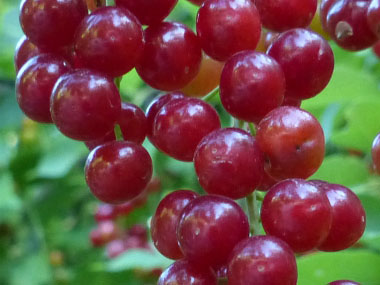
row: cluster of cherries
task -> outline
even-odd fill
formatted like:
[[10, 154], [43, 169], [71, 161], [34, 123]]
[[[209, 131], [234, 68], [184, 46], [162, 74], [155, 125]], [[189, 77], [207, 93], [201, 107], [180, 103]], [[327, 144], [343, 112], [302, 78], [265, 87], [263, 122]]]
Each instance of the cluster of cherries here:
[[[302, 101], [316, 96], [327, 86], [334, 70], [334, 55], [328, 43], [322, 36], [307, 28], [315, 15], [333, 40], [346, 49], [355, 51], [372, 46], [380, 36], [380, 0], [323, 0], [317, 13], [318, 0], [189, 0], [199, 6], [195, 33], [183, 23], [163, 21], [176, 5], [177, 0], [115, 0], [115, 6], [97, 6], [94, 0], [22, 0], [19, 20], [25, 35], [16, 47], [15, 62], [18, 71], [16, 83], [17, 100], [24, 113], [33, 120], [44, 123], [53, 123], [66, 137], [85, 142], [91, 151], [85, 166], [86, 181], [93, 194], [103, 202], [122, 206], [103, 206], [98, 210], [99, 226], [90, 234], [94, 245], [102, 245], [120, 236], [112, 220], [123, 207], [142, 193], [152, 178], [152, 159], [142, 144], [146, 136], [157, 149], [178, 160], [193, 162], [200, 184], [208, 195], [201, 196], [190, 190], [174, 191], [161, 201], [151, 222], [151, 232], [154, 245], [166, 257], [176, 260], [160, 277], [158, 284], [200, 284], [211, 285], [227, 278], [229, 284], [297, 284], [297, 268], [294, 253], [303, 253], [311, 250], [334, 251], [346, 249], [358, 241], [365, 229], [365, 213], [357, 196], [347, 187], [322, 181], [306, 181], [321, 165], [325, 152], [325, 141], [322, 127], [315, 117], [300, 107]], [[149, 86], [169, 93], [154, 99], [145, 114], [138, 106], [121, 101], [116, 82], [133, 68]], [[251, 196], [256, 189], [267, 191], [261, 207], [261, 221], [267, 236], [250, 236], [250, 226], [246, 214], [234, 200]], [[218, 113], [207, 101], [218, 92], [210, 92], [219, 86], [221, 104], [237, 123], [232, 128], [222, 128]], [[124, 240], [110, 248], [111, 257], [132, 246]], [[141, 228], [132, 228], [126, 235], [130, 240], [144, 235]], [[257, 225], [251, 221], [251, 232], [258, 232]], [[357, 284], [349, 281], [338, 281], [330, 284]], [[257, 209], [250, 207], [254, 221]], [[145, 238], [137, 247], [146, 247]], [[111, 211], [104, 221], [103, 211]]]

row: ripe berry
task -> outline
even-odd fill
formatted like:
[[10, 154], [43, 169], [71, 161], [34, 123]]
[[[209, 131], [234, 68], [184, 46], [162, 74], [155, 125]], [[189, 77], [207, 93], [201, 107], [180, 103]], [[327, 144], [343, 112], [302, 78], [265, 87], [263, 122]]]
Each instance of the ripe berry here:
[[255, 3], [260, 14], [260, 16], [263, 26], [270, 30], [280, 32], [288, 30], [294, 28], [300, 28], [307, 27], [311, 22], [316, 11], [317, 7], [317, 0], [256, 0]]
[[335, 281], [328, 283], [328, 285], [362, 285], [359, 283], [354, 281], [348, 280], [339, 280]]
[[182, 211], [189, 202], [199, 196], [197, 193], [186, 190], [180, 190], [171, 193], [161, 200], [151, 221], [151, 234], [153, 242], [158, 251], [165, 256], [172, 259], [179, 259], [183, 257], [183, 254], [178, 245], [177, 236], [177, 227]]
[[22, 111], [31, 119], [43, 123], [51, 123], [52, 119], [50, 111], [50, 98], [54, 85], [59, 77], [70, 70], [68, 63], [63, 58], [50, 54], [41, 54], [28, 60], [17, 75], [16, 82], [16, 94], [18, 103]]
[[369, 27], [372, 31], [377, 37], [378, 38], [380, 38], [380, 0], [372, 0], [370, 3], [369, 7], [368, 5], [367, 16], [367, 20]]
[[255, 236], [244, 240], [237, 244], [231, 255], [228, 268], [228, 285], [244, 285], [248, 284], [267, 285], [295, 285], [297, 282], [297, 266], [295, 257], [290, 247], [284, 241], [272, 236]]
[[138, 144], [142, 144], [145, 139], [147, 131], [148, 126], [147, 125], [147, 120], [144, 112], [137, 106], [133, 104], [123, 102], [121, 105], [121, 111], [120, 116], [117, 122], [120, 126], [120, 127], [124, 140], [134, 142]]
[[97, 9], [83, 20], [76, 32], [75, 41], [75, 51], [79, 59], [85, 67], [102, 72], [112, 77], [117, 77], [122, 75], [134, 68], [142, 53], [144, 44], [142, 27], [136, 17], [130, 12], [124, 8], [110, 7], [102, 7]]
[[257, 138], [260, 147], [267, 159], [266, 170], [269, 175], [278, 180], [289, 178], [307, 178], [317, 171], [323, 160], [325, 151], [325, 146], [323, 130], [320, 124], [316, 118], [308, 112], [296, 107], [284, 106], [271, 111], [258, 125]]
[[115, 219], [117, 214], [114, 205], [106, 204], [101, 203], [103, 204], [99, 204], [96, 211], [94, 216], [96, 221], [99, 222], [110, 220], [114, 220]]
[[199, 265], [217, 267], [225, 264], [234, 246], [240, 241], [248, 237], [249, 233], [249, 226], [247, 217], [239, 205], [232, 200], [221, 196], [211, 195], [199, 197], [190, 202], [183, 210], [178, 226], [177, 235], [180, 247], [186, 258], [190, 261]]
[[183, 24], [174, 22], [164, 22], [147, 28], [144, 33], [146, 42], [142, 58], [136, 67], [137, 72], [146, 83], [154, 88], [161, 90], [172, 91], [181, 89], [191, 82], [198, 73], [202, 57], [200, 42], [192, 30]]
[[114, 130], [111, 131], [103, 137], [94, 140], [86, 141], [85, 144], [90, 151], [97, 147], [97, 146], [102, 145], [108, 142], [114, 141], [116, 140], [116, 136], [115, 135]]
[[82, 20], [87, 14], [87, 8], [83, 0], [71, 0], [67, 1], [55, 0], [22, 0], [20, 8], [20, 24], [25, 34], [30, 40], [34, 44], [41, 48], [53, 51], [72, 43], [74, 37], [74, 33]]
[[115, 239], [120, 235], [120, 231], [116, 224], [112, 221], [103, 221], [98, 224], [98, 227], [91, 231], [90, 236], [93, 246], [98, 247], [98, 246], [102, 246], [107, 243]]
[[234, 199], [240, 199], [252, 193], [260, 182], [263, 176], [264, 160], [255, 138], [243, 130], [235, 128], [226, 128], [217, 130], [204, 137], [197, 147], [194, 157], [194, 165], [200, 183], [207, 193], [222, 195]]
[[348, 50], [355, 51], [361, 50], [370, 47], [376, 42], [377, 38], [368, 25], [367, 16], [367, 11], [371, 1], [365, 0], [338, 0], [330, 6], [326, 15], [326, 30], [334, 41], [341, 47]]
[[339, 251], [348, 248], [358, 241], [365, 229], [366, 221], [366, 217], [365, 212], [358, 197], [349, 189], [341, 185], [325, 183], [321, 183], [310, 181], [316, 186], [326, 193], [332, 208], [332, 224], [328, 235], [318, 249], [324, 251]]
[[334, 69], [334, 55], [327, 41], [317, 34], [311, 31], [304, 29], [294, 29], [283, 33], [276, 39], [268, 49], [267, 53], [277, 61], [284, 71], [286, 82], [286, 96], [292, 97], [298, 99], [305, 99], [313, 97], [319, 93], [326, 87], [330, 80]]
[[154, 120], [152, 136], [155, 144], [160, 150], [173, 157], [179, 160], [186, 161], [192, 161], [196, 147], [204, 136], [215, 130], [220, 128], [220, 120], [218, 114], [212, 106], [199, 99], [193, 98], [187, 98], [179, 100], [173, 100], [169, 102], [160, 109], [156, 115]]
[[375, 171], [379, 174], [380, 174], [380, 132], [375, 138], [372, 145], [372, 158]]
[[16, 72], [17, 73], [26, 62], [31, 58], [40, 54], [42, 54], [41, 53], [40, 49], [24, 36], [18, 41], [18, 42], [16, 46], [14, 57], [15, 68]]
[[262, 223], [266, 233], [278, 237], [284, 241], [296, 252], [303, 252], [311, 250], [322, 244], [328, 235], [331, 227], [333, 215], [329, 201], [325, 192], [320, 190], [313, 183], [300, 179], [289, 179], [278, 183], [271, 188], [267, 193], [263, 201], [261, 212]]
[[160, 285], [170, 285], [174, 284], [189, 285], [194, 285], [192, 284], [201, 285], [217, 285], [217, 279], [215, 273], [211, 269], [211, 268], [200, 266], [196, 263], [192, 263], [186, 260], [179, 260], [174, 263], [163, 272], [160, 277], [157, 284]]
[[260, 16], [252, 0], [207, 0], [201, 7], [198, 12], [196, 28], [199, 37], [201, 41], [202, 47], [205, 53], [216, 60], [224, 61], [237, 52], [245, 50], [254, 50], [259, 42], [261, 30]]
[[179, 0], [137, 0], [139, 1], [133, 0], [115, 0], [116, 6], [125, 8], [132, 12], [138, 19], [142, 25], [149, 25], [158, 24], [164, 20], [169, 14], [175, 6]]
[[285, 90], [285, 78], [281, 66], [271, 57], [262, 53], [251, 51], [244, 51], [234, 55], [226, 62], [222, 73], [220, 87], [220, 97], [223, 105], [227, 111], [235, 117], [239, 119], [258, 123], [268, 112], [277, 107], [283, 102]]
[[116, 141], [101, 146], [93, 150], [89, 155], [86, 162], [85, 171], [86, 181], [93, 194], [100, 200], [104, 202], [113, 204], [120, 203], [130, 200], [138, 196], [144, 190], [151, 178], [152, 174], [152, 161], [148, 152], [141, 146], [137, 144], [129, 142], [124, 142]]
[[107, 135], [113, 128], [115, 123], [119, 116], [121, 108], [120, 96], [116, 86], [110, 78], [106, 77], [99, 73], [88, 70], [79, 69], [65, 74], [59, 78], [52, 92], [51, 101], [51, 110], [52, 118], [58, 129], [65, 135], [73, 139], [86, 141], [99, 139]]

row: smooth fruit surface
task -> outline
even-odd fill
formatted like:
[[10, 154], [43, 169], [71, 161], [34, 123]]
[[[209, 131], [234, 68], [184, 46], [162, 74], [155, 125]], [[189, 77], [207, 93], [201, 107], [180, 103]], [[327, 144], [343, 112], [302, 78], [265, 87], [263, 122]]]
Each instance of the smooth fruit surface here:
[[16, 82], [16, 93], [17, 101], [22, 111], [31, 119], [43, 123], [51, 123], [52, 121], [50, 110], [50, 98], [54, 85], [59, 77], [70, 70], [68, 63], [61, 57], [50, 54], [42, 54], [30, 59], [22, 68], [17, 75]]
[[267, 285], [295, 285], [297, 282], [297, 266], [294, 254], [289, 246], [284, 242], [278, 238], [271, 236], [255, 236], [248, 239], [241, 241], [234, 249], [231, 256], [228, 267], [228, 285], [244, 285], [248, 284]]
[[75, 31], [82, 20], [87, 14], [87, 8], [83, 0], [72, 0], [68, 1], [54, 0], [22, 0], [20, 8], [20, 24], [26, 36], [37, 46], [49, 50], [56, 50], [61, 47], [71, 44], [73, 40]]
[[296, 178], [307, 178], [317, 171], [323, 160], [325, 152], [325, 147], [324, 134], [321, 126], [317, 119], [308, 112], [296, 107], [287, 106], [283, 106], [272, 111], [259, 123], [257, 131], [257, 139], [260, 147], [267, 159], [266, 168], [267, 173], [277, 179]]
[[312, 183], [301, 179], [289, 179], [278, 183], [271, 188], [266, 195], [263, 201], [261, 212], [262, 223], [266, 233], [277, 237], [283, 240], [292, 248], [294, 252], [303, 252], [311, 250], [322, 244], [328, 235], [332, 224], [332, 210], [327, 195]]
[[89, 155], [86, 162], [85, 171], [86, 181], [93, 194], [100, 200], [104, 202], [113, 204], [120, 203], [130, 200], [138, 196], [144, 190], [151, 178], [152, 174], [152, 161], [148, 152], [141, 146], [136, 143], [116, 141], [100, 146], [93, 150]]
[[369, 7], [368, 5], [367, 16], [367, 20], [369, 27], [375, 35], [379, 38], [380, 38], [380, 1], [378, 0], [372, 0], [370, 3]]
[[111, 79], [99, 73], [89, 70], [79, 69], [65, 74], [59, 78], [52, 92], [51, 101], [51, 112], [53, 121], [61, 132], [72, 139], [87, 141], [92, 140], [99, 139], [107, 135], [113, 128], [119, 116], [121, 108], [120, 96], [116, 86]]
[[185, 256], [190, 262], [194, 262], [200, 266], [220, 266], [225, 264], [234, 246], [240, 241], [248, 237], [249, 231], [249, 225], [247, 217], [239, 205], [232, 200], [221, 196], [211, 195], [199, 197], [190, 202], [183, 210], [178, 226], [177, 235], [180, 247]]
[[327, 285], [362, 285], [359, 283], [354, 281], [348, 280], [338, 280], [336, 281], [331, 282]]
[[201, 46], [199, 40], [192, 30], [183, 24], [175, 22], [164, 22], [147, 28], [144, 33], [146, 41], [142, 57], [136, 67], [137, 72], [146, 83], [154, 88], [161, 90], [170, 91], [178, 90], [184, 87], [194, 79], [199, 70], [202, 58]]
[[198, 11], [196, 27], [197, 33], [201, 41], [202, 47], [206, 54], [216, 60], [224, 61], [237, 52], [245, 50], [254, 50], [259, 42], [261, 30], [260, 16], [253, 2], [249, 0], [207, 0]]
[[179, 100], [173, 100], [164, 105], [158, 112], [155, 117], [152, 134], [153, 140], [158, 148], [165, 153], [179, 160], [186, 161], [192, 161], [196, 147], [203, 137], [215, 130], [220, 128], [220, 119], [215, 109], [210, 105], [199, 99], [193, 98], [186, 98]]
[[243, 51], [232, 56], [226, 63], [222, 72], [220, 88], [220, 97], [223, 105], [228, 112], [238, 119], [257, 123], [270, 111], [281, 105], [283, 101], [285, 92], [285, 77], [281, 67], [273, 58], [265, 54], [253, 51]]
[[161, 200], [151, 221], [151, 234], [153, 242], [158, 251], [165, 256], [172, 259], [179, 259], [183, 257], [183, 254], [179, 247], [177, 237], [177, 227], [181, 213], [188, 203], [200, 195], [195, 192], [187, 190], [179, 190], [171, 193]]
[[76, 32], [75, 41], [75, 51], [79, 59], [84, 66], [104, 73], [112, 77], [117, 77], [126, 73], [135, 67], [142, 54], [144, 45], [143, 33], [141, 25], [135, 16], [129, 11], [123, 8], [111, 7], [102, 7], [97, 9], [83, 20]]
[[198, 146], [194, 156], [194, 165], [200, 183], [207, 193], [222, 195], [234, 199], [243, 198], [254, 191], [262, 179], [264, 166], [264, 158], [255, 139], [248, 133], [240, 129], [234, 128], [227, 128], [214, 131], [202, 139]]
[[15, 49], [14, 60], [16, 72], [17, 73], [26, 62], [31, 58], [40, 54], [41, 52], [37, 46], [33, 44], [30, 40], [25, 37], [27, 36], [23, 36], [18, 42]]
[[285, 75], [286, 83], [286, 96], [293, 97], [297, 99], [305, 99], [310, 98], [318, 94], [326, 87], [330, 80], [334, 69], [334, 56], [331, 48], [327, 41], [317, 34], [311, 31], [304, 29], [294, 29], [283, 33], [274, 41], [267, 51], [268, 55], [274, 58], [281, 66]]
[[135, 105], [130, 103], [122, 102], [121, 107], [121, 111], [119, 119], [117, 121], [120, 127], [124, 140], [134, 142], [138, 144], [142, 144], [145, 139], [147, 132], [147, 120], [144, 112], [139, 107]]

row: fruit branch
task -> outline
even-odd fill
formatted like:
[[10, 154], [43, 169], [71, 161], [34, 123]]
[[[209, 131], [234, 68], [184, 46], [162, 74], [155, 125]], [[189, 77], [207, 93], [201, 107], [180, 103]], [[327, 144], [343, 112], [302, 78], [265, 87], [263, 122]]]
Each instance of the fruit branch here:
[[254, 192], [246, 197], [247, 204], [248, 208], [248, 212], [250, 224], [250, 232], [252, 236], [257, 235], [259, 231], [260, 216], [257, 202], [256, 191], [254, 191]]
[[208, 94], [201, 99], [206, 102], [210, 102], [213, 98], [219, 94], [219, 87], [216, 88]]

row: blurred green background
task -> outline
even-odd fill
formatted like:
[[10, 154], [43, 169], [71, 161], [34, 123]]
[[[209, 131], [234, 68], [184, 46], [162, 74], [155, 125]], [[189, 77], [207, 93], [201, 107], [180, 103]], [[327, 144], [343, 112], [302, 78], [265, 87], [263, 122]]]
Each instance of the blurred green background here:
[[[129, 251], [112, 260], [107, 257], [103, 248], [93, 249], [89, 240], [89, 232], [95, 227], [94, 212], [98, 204], [85, 185], [83, 167], [88, 151], [83, 143], [73, 141], [64, 137], [53, 126], [36, 124], [26, 119], [20, 111], [15, 100], [13, 56], [15, 46], [22, 34], [18, 21], [18, 2], [14, 0], [0, 0], [0, 281], [0, 285], [85, 284], [156, 284], [156, 278], [149, 272], [155, 268], [167, 266], [171, 262], [156, 253], [139, 250]], [[313, 253], [298, 258], [299, 285], [317, 285], [340, 279], [350, 279], [369, 285], [380, 285], [380, 178], [372, 174], [370, 152], [372, 140], [380, 130], [380, 63], [370, 50], [354, 54], [343, 51], [332, 44], [335, 54], [336, 66], [332, 81], [323, 93], [303, 103], [302, 107], [316, 115], [324, 128], [327, 144], [327, 153], [323, 165], [313, 178], [346, 185], [358, 194], [367, 212], [367, 229], [362, 239], [354, 248], [337, 253]], [[161, 179], [161, 191], [151, 196], [145, 206], [134, 211], [127, 219], [126, 226], [138, 223], [145, 224], [154, 211], [159, 199], [169, 191], [186, 188], [201, 191], [191, 164], [178, 162], [161, 154], [145, 141], [146, 146], [154, 159], [155, 175]], [[133, 70], [122, 80], [121, 89], [123, 99], [131, 101], [144, 109], [158, 92], [143, 84]], [[180, 0], [170, 19], [184, 22], [193, 28], [197, 8], [184, 0]], [[217, 98], [212, 103], [219, 111], [225, 124], [230, 123]]]

